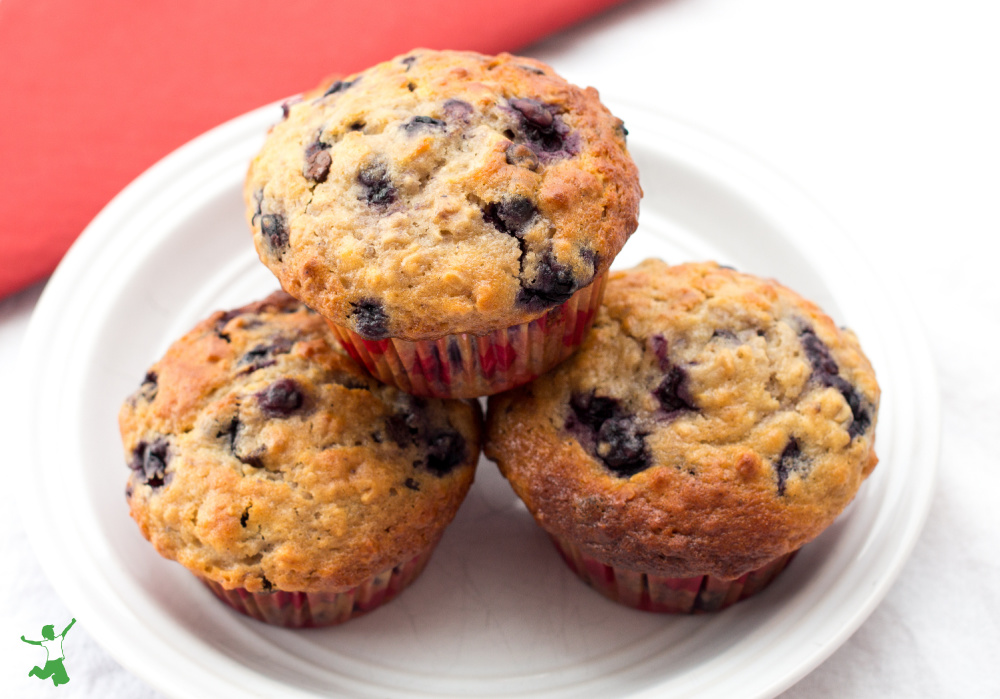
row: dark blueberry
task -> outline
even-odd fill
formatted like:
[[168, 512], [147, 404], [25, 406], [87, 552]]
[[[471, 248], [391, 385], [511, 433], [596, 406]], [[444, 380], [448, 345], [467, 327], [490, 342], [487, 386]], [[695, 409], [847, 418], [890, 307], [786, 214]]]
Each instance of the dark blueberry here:
[[600, 263], [600, 254], [596, 251], [586, 247], [580, 249], [580, 257], [590, 263], [595, 275]]
[[594, 392], [581, 394], [577, 393], [571, 395], [570, 404], [574, 419], [596, 433], [603, 423], [613, 417], [619, 410], [619, 402], [615, 399], [608, 397], [596, 396]]
[[361, 78], [358, 78], [353, 81], [335, 81], [326, 91], [321, 97], [324, 97], [341, 92], [349, 88]]
[[239, 308], [230, 310], [223, 313], [216, 322], [216, 329], [220, 330], [226, 326], [230, 321], [241, 316], [246, 315], [249, 311], [245, 308]]
[[232, 342], [233, 340], [224, 329], [227, 323], [241, 314], [239, 310], [234, 311], [227, 311], [221, 315], [217, 321], [215, 321], [215, 334], [219, 336], [220, 339], [225, 340], [227, 344]]
[[344, 372], [346, 373], [339, 373], [328, 379], [328, 383], [333, 383], [351, 390], [370, 390], [370, 386], [360, 377]]
[[254, 365], [259, 363], [268, 359], [275, 353], [287, 353], [290, 348], [290, 341], [285, 338], [279, 338], [284, 346], [282, 350], [277, 351], [273, 345], [265, 344], [256, 345], [245, 353], [237, 362], [238, 366]]
[[779, 496], [784, 494], [786, 482], [789, 474], [799, 466], [801, 459], [800, 449], [796, 439], [793, 436], [786, 445], [774, 466], [777, 477], [777, 487]]
[[303, 168], [303, 176], [312, 181], [319, 183], [326, 181], [332, 161], [331, 156], [328, 150], [328, 144], [317, 141], [307, 147], [305, 153], [305, 164]]
[[607, 467], [621, 476], [630, 476], [650, 466], [650, 456], [646, 448], [644, 434], [639, 431], [634, 421], [627, 418], [612, 418], [602, 424], [597, 435], [597, 451]]
[[800, 334], [800, 341], [813, 368], [813, 376], [826, 385], [830, 376], [838, 376], [839, 368], [825, 344], [815, 333], [812, 329], [806, 328]]
[[145, 376], [142, 383], [136, 393], [134, 394], [133, 399], [140, 398], [148, 402], [154, 401], [157, 394], [158, 388], [158, 378], [157, 373], [153, 371], [148, 371]]
[[[426, 419], [418, 416], [417, 412], [423, 404], [413, 400], [408, 413], [391, 415], [385, 421], [385, 434], [399, 447], [404, 449], [413, 446], [426, 453], [426, 469], [437, 476], [444, 476], [456, 466], [464, 461], [468, 454], [465, 440], [462, 435], [451, 429], [431, 429], [428, 425]], [[414, 463], [415, 467], [423, 466], [425, 462], [417, 459]], [[419, 489], [419, 483], [414, 481], [416, 487], [406, 484], [414, 490]]]
[[356, 332], [367, 340], [380, 340], [388, 337], [389, 332], [387, 327], [388, 317], [381, 303], [373, 299], [361, 299], [360, 301], [351, 303], [352, 309], [350, 316], [353, 320]]
[[824, 386], [833, 387], [841, 393], [851, 410], [853, 419], [848, 431], [851, 439], [865, 432], [871, 426], [871, 413], [863, 399], [849, 382], [839, 375], [839, 368], [825, 344], [810, 327], [800, 331], [800, 341], [813, 368], [812, 376]]
[[414, 116], [404, 124], [404, 130], [408, 133], [412, 133], [424, 129], [435, 127], [443, 127], [447, 125], [444, 121], [427, 116]]
[[237, 365], [246, 367], [240, 373], [251, 373], [255, 371], [275, 364], [275, 360], [271, 356], [268, 345], [257, 345], [241, 357]]
[[364, 190], [364, 198], [370, 205], [386, 206], [392, 203], [396, 196], [396, 189], [393, 187], [385, 163], [376, 161], [361, 168], [357, 177]]
[[570, 399], [571, 413], [566, 420], [566, 429], [575, 435], [583, 447], [601, 461], [612, 471], [623, 477], [630, 476], [650, 466], [650, 456], [645, 443], [646, 434], [640, 431], [634, 420], [616, 399], [596, 395], [591, 393], [573, 393]]
[[850, 394], [845, 396], [853, 414], [853, 421], [848, 431], [851, 439], [866, 432], [870, 426], [872, 417], [870, 411], [861, 405], [861, 400], [853, 389]]
[[415, 491], [420, 491], [420, 482], [412, 478], [408, 478], [404, 481], [404, 485], [408, 488]]
[[260, 449], [249, 455], [241, 454], [238, 446], [242, 424], [237, 415], [233, 417], [230, 423], [216, 433], [216, 437], [225, 439], [228, 443], [229, 450], [238, 461], [254, 468], [264, 468], [263, 458], [263, 449]]
[[345, 89], [345, 85], [343, 81], [337, 80], [332, 83], [322, 96], [325, 97], [342, 91]]
[[241, 527], [246, 528], [249, 517], [249, 511], [253, 505], [248, 505], [241, 515], [240, 519], [240, 523]]
[[851, 410], [853, 419], [848, 431], [851, 439], [865, 433], [871, 424], [871, 415], [855, 388], [845, 379], [838, 375], [830, 378], [825, 384], [838, 390], [844, 398]]
[[505, 151], [506, 161], [508, 164], [526, 168], [532, 171], [538, 170], [539, 162], [538, 157], [532, 149], [524, 144], [520, 144], [510, 143]]
[[616, 129], [620, 134], [623, 138], [627, 137], [629, 133], [623, 122], [619, 122]]
[[459, 433], [451, 431], [440, 431], [427, 436], [427, 469], [437, 476], [444, 476], [465, 460], [467, 452], [465, 440]]
[[505, 224], [499, 216], [498, 212], [499, 204], [495, 202], [486, 203], [482, 208], [482, 213], [484, 220], [498, 230], [505, 233], [510, 233], [507, 229]]
[[289, 417], [303, 406], [305, 399], [301, 386], [294, 380], [290, 378], [284, 378], [276, 381], [263, 390], [255, 394], [258, 403], [265, 416], [275, 418], [285, 418]]
[[348, 126], [349, 131], [361, 131], [365, 126], [365, 122], [354, 122]]
[[[555, 114], [556, 108], [531, 99], [514, 99], [509, 102], [520, 118], [520, 128], [524, 139], [542, 160], [550, 160], [575, 155], [578, 150], [579, 137], [575, 134], [571, 134], [568, 126]], [[514, 140], [516, 135], [509, 129], [505, 134], [510, 140]]]
[[486, 205], [483, 210], [484, 219], [500, 231], [508, 234], [517, 236], [525, 226], [536, 214], [536, 207], [530, 199], [522, 196], [512, 196], [500, 202], [493, 202]]
[[252, 224], [256, 224], [261, 215], [262, 211], [261, 210], [263, 198], [263, 189], [257, 189], [254, 193], [253, 197], [255, 206], [254, 213], [251, 222]]
[[231, 452], [236, 453], [236, 444], [238, 437], [239, 430], [241, 425], [238, 416], [234, 416], [228, 425], [227, 425], [216, 433], [216, 438], [226, 438]]
[[261, 580], [262, 586], [265, 591], [271, 591], [273, 588], [273, 584], [265, 577], [267, 576], [262, 576]]
[[443, 109], [446, 116], [450, 119], [460, 119], [465, 120], [473, 113], [474, 109], [471, 104], [462, 100], [454, 99], [447, 99], [443, 105]]
[[169, 443], [166, 438], [161, 437], [150, 443], [141, 440], [133, 451], [132, 459], [129, 464], [129, 468], [141, 476], [145, 484], [155, 488], [163, 487], [167, 479], [166, 469], [169, 458]]
[[261, 469], [265, 468], [263, 457], [265, 453], [265, 449], [262, 447], [247, 455], [239, 454], [235, 454], [236, 458], [242, 463], [257, 469]]
[[543, 133], [533, 139], [541, 148], [542, 152], [555, 154], [564, 152], [570, 154], [574, 154], [575, 150], [571, 148], [567, 148], [563, 139], [563, 135], [557, 132]]
[[304, 98], [300, 95], [285, 100], [281, 105], [282, 113], [282, 120], [285, 120], [289, 117], [291, 108], [296, 104], [301, 103]]
[[697, 410], [687, 389], [687, 373], [680, 367], [674, 366], [669, 371], [661, 383], [653, 392], [663, 409], [668, 413], [689, 410]]
[[408, 56], [401, 59], [401, 63], [406, 64], [406, 71], [409, 71], [413, 64], [417, 60], [417, 56]]
[[227, 343], [231, 343], [231, 337], [228, 333], [224, 332], [224, 329], [231, 320], [244, 314], [242, 309], [237, 309], [223, 313], [216, 321], [214, 327], [214, 331], [216, 335]]
[[517, 99], [510, 100], [510, 105], [516, 110], [529, 122], [543, 128], [549, 128], [553, 123], [554, 119], [553, 115], [547, 106], [535, 100], [534, 99]]
[[416, 84], [412, 82], [408, 82], [407, 85], [407, 89], [411, 92], [415, 91], [416, 87]]
[[535, 279], [528, 284], [523, 284], [517, 298], [518, 303], [531, 311], [539, 311], [563, 303], [571, 297], [577, 288], [576, 280], [571, 268], [564, 266], [556, 261], [550, 250], [542, 255], [537, 265]]
[[737, 335], [732, 331], [725, 329], [717, 329], [712, 333], [711, 339], [715, 340], [715, 339], [727, 342], [734, 342], [738, 340]]
[[650, 336], [650, 344], [652, 349], [658, 360], [659, 368], [664, 371], [667, 371], [671, 365], [668, 354], [669, 344], [666, 338], [660, 334]]
[[287, 354], [291, 349], [294, 343], [290, 338], [279, 336], [274, 338], [270, 344], [259, 344], [248, 351], [237, 361], [237, 366], [242, 368], [239, 373], [251, 373], [265, 367], [274, 365], [276, 355]]
[[261, 230], [265, 241], [272, 251], [280, 253], [286, 248], [289, 242], [289, 233], [284, 215], [278, 214], [263, 214], [260, 218]]
[[392, 415], [387, 418], [385, 424], [385, 431], [387, 435], [398, 447], [403, 448], [412, 445], [415, 441], [419, 432], [419, 429], [416, 418], [412, 413], [404, 415]]

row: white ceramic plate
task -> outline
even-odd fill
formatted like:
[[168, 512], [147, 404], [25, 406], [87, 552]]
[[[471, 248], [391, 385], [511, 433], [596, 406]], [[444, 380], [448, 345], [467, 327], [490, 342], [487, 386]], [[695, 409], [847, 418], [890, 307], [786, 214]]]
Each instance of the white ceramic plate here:
[[75, 615], [119, 661], [158, 689], [174, 696], [548, 697], [614, 696], [770, 696], [782, 691], [821, 662], [859, 626], [885, 594], [916, 541], [930, 501], [936, 467], [939, 420], [933, 370], [912, 311], [883, 286], [847, 238], [803, 195], [738, 149], [681, 123], [615, 104], [630, 128], [629, 145], [640, 167], [645, 194], [639, 229], [615, 263], [622, 268], [654, 255], [674, 262], [713, 258], [746, 271], [779, 278], [858, 331], [885, 391], [877, 432], [881, 464], [847, 512], [760, 595], [714, 616], [676, 617], [640, 613], [606, 601], [572, 576], [489, 461], [481, 462], [476, 484], [423, 576], [396, 601], [368, 616], [330, 630], [294, 631], [268, 627], [230, 611], [178, 565], [159, 558], [130, 521], [124, 497], [126, 470], [117, 431], [117, 407], [172, 341], [212, 310], [238, 306], [277, 288], [273, 277], [256, 259], [243, 217], [240, 189], [247, 163], [280, 113], [274, 105], [229, 122], [176, 151], [130, 185], [92, 223], [64, 260], [39, 301], [23, 350], [23, 514], [46, 572]]

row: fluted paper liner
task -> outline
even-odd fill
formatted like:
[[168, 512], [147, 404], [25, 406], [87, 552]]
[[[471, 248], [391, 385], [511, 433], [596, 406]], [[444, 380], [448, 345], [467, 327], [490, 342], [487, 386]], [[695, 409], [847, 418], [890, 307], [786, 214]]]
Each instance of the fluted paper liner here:
[[570, 541], [550, 535], [555, 545], [570, 568], [585, 582], [606, 597], [627, 606], [640, 610], [664, 613], [687, 614], [718, 611], [747, 598], [764, 589], [791, 561], [797, 551], [791, 552], [733, 580], [725, 580], [708, 575], [685, 578], [668, 578], [610, 566], [584, 553]]
[[433, 553], [434, 545], [412, 559], [380, 573], [349, 590], [325, 592], [289, 592], [283, 591], [251, 592], [243, 588], [227, 589], [218, 583], [202, 578], [202, 580], [215, 595], [235, 610], [269, 624], [294, 628], [329, 626], [339, 624], [378, 608], [396, 597], [420, 575]]
[[569, 357], [579, 346], [591, 326], [603, 296], [607, 275], [603, 274], [567, 300], [531, 322], [508, 327], [480, 336], [465, 333], [445, 336], [436, 340], [412, 341], [399, 339], [367, 340], [348, 328], [326, 319], [327, 323], [345, 350], [377, 379], [414, 395], [445, 398], [474, 398], [506, 391], [531, 381]]

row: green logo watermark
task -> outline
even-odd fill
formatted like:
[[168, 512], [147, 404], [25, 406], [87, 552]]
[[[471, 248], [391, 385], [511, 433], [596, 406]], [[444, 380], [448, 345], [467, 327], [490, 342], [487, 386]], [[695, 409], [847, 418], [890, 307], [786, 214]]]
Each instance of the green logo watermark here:
[[26, 643], [45, 647], [47, 658], [44, 667], [35, 666], [28, 673], [29, 677], [37, 677], [42, 680], [50, 678], [55, 686], [68, 683], [70, 679], [63, 664], [65, 657], [63, 649], [63, 640], [66, 634], [77, 620], [74, 617], [60, 635], [54, 636], [54, 625], [47, 625], [42, 628], [41, 633], [44, 640], [38, 641], [29, 640], [22, 635], [21, 640]]

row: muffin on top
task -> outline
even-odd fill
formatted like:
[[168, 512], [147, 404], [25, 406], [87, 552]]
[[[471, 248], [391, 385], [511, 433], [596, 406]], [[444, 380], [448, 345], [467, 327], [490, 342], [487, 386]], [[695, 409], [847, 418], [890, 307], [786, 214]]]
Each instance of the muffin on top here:
[[285, 290], [331, 320], [369, 339], [427, 340], [460, 333], [480, 335], [537, 318], [604, 273], [636, 226], [640, 191], [636, 168], [627, 151], [625, 126], [600, 103], [596, 89], [572, 86], [541, 62], [511, 55], [487, 56], [469, 52], [417, 50], [343, 79], [330, 82], [285, 106], [285, 119], [273, 127], [249, 169], [243, 194], [259, 257], [277, 276]]
[[131, 514], [157, 551], [219, 587], [255, 593], [278, 592], [331, 593], [350, 589], [431, 549], [458, 509], [472, 481], [479, 452], [481, 414], [471, 402], [418, 399], [376, 382], [332, 344], [324, 320], [299, 302], [280, 291], [262, 301], [228, 312], [217, 312], [172, 345], [121, 409], [119, 421], [130, 474], [127, 493]]
[[490, 398], [485, 448], [545, 531], [612, 568], [671, 579], [705, 576], [730, 581], [788, 555], [821, 533], [848, 504], [877, 463], [874, 441], [880, 392], [873, 371], [852, 332], [840, 329], [815, 305], [780, 284], [709, 263], [672, 266], [649, 259], [634, 269], [612, 273], [592, 331], [574, 357], [530, 384]]

